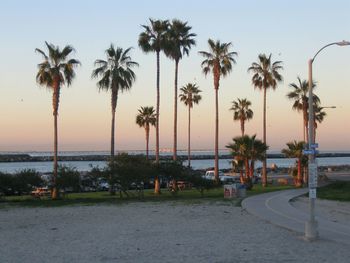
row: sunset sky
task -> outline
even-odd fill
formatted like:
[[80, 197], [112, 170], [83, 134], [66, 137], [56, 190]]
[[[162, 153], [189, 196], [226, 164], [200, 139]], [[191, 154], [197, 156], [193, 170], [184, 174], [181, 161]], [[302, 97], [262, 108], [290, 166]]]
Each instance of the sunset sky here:
[[[284, 80], [275, 91], [267, 91], [267, 142], [271, 150], [280, 150], [288, 141], [302, 139], [302, 115], [292, 110], [292, 102], [285, 97], [290, 90], [287, 84], [297, 81], [297, 77], [307, 78], [307, 61], [323, 46], [329, 43], [350, 39], [350, 0], [274, 1], [270, 0], [224, 1], [163, 1], [159, 0], [99, 1], [76, 0], [46, 1], [5, 0], [0, 2], [0, 151], [30, 151], [51, 150], [53, 141], [52, 92], [36, 84], [35, 78], [38, 63], [42, 62], [42, 57], [34, 52], [35, 48], [45, 49], [44, 40], [62, 47], [70, 43], [76, 50], [74, 57], [80, 60], [82, 64], [71, 87], [62, 89], [59, 113], [59, 150], [108, 150], [110, 141], [110, 94], [98, 91], [95, 80], [90, 80], [94, 61], [99, 58], [105, 59], [105, 50], [112, 43], [123, 48], [134, 47], [131, 57], [141, 65], [136, 70], [137, 80], [131, 91], [120, 95], [117, 108], [116, 150], [145, 149], [145, 132], [134, 123], [139, 106], [156, 106], [156, 54], [144, 54], [139, 48], [137, 42], [143, 24], [148, 24], [148, 19], [178, 19], [187, 21], [197, 35], [197, 45], [191, 49], [190, 55], [179, 62], [179, 87], [189, 82], [196, 82], [202, 91], [202, 101], [193, 108], [192, 135], [192, 149], [214, 149], [214, 92], [212, 75], [206, 77], [202, 74], [200, 64], [203, 58], [198, 55], [198, 51], [208, 51], [207, 38], [233, 43], [233, 51], [238, 52], [237, 63], [229, 76], [221, 81], [219, 94], [220, 130], [219, 148], [224, 149], [233, 137], [240, 134], [239, 123], [232, 121], [231, 102], [239, 98], [248, 98], [252, 103], [255, 118], [246, 124], [246, 133], [262, 138], [262, 93], [251, 86], [251, 74], [247, 73], [247, 68], [256, 61], [260, 53], [272, 54], [273, 60], [282, 60], [284, 68], [282, 73]], [[316, 94], [320, 97], [323, 106], [336, 106], [336, 109], [327, 109], [327, 117], [317, 130], [317, 139], [321, 150], [350, 150], [350, 77], [350, 46], [343, 47], [333, 46], [323, 51], [314, 62], [314, 78], [317, 82]], [[161, 55], [161, 66], [160, 147], [172, 148], [174, 62]], [[187, 108], [179, 101], [178, 112], [178, 149], [187, 149]], [[155, 133], [152, 129], [150, 147], [154, 149]]]

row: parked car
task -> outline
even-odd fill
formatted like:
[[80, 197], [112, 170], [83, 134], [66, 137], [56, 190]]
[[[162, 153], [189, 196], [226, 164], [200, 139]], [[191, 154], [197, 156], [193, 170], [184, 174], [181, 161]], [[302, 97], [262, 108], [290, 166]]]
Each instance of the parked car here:
[[38, 188], [37, 188], [31, 192], [31, 196], [36, 197], [40, 197], [38, 198], [45, 196], [50, 196], [51, 193], [49, 189], [47, 188], [49, 187], [40, 187]]

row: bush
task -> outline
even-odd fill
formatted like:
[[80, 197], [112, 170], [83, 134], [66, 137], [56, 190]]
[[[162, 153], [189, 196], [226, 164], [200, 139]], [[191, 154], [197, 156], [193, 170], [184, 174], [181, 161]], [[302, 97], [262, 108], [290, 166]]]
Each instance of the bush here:
[[104, 171], [104, 176], [108, 182], [110, 186], [110, 193], [113, 194], [115, 193], [116, 187], [118, 187], [119, 192], [122, 196], [122, 192], [128, 196], [128, 190], [134, 188], [143, 188], [144, 182], [148, 182], [152, 176], [155, 172], [154, 168], [148, 160], [146, 160], [144, 156], [134, 156], [124, 153], [118, 154], [115, 158], [109, 161], [108, 166]]
[[39, 187], [43, 185], [43, 181], [40, 176], [38, 172], [32, 169], [25, 169], [20, 171], [13, 175], [11, 174], [0, 173], [0, 192], [6, 195], [18, 195], [27, 194], [31, 192], [35, 187]]
[[62, 165], [59, 165], [58, 169], [57, 180], [57, 188], [58, 190], [62, 190], [66, 193], [67, 192], [79, 192], [80, 190], [80, 175], [76, 168]]

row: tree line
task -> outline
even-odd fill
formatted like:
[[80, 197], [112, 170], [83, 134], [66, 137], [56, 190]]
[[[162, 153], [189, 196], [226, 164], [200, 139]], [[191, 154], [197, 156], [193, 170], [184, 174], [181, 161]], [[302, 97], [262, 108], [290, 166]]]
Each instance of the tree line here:
[[[178, 94], [178, 78], [180, 61], [184, 56], [188, 56], [191, 49], [196, 43], [196, 34], [191, 32], [192, 28], [188, 23], [176, 19], [170, 20], [157, 20], [149, 19], [149, 24], [142, 25], [143, 31], [139, 34], [138, 41], [139, 47], [144, 53], [156, 53], [156, 106], [141, 106], [136, 117], [136, 123], [145, 129], [146, 137], [146, 158], [148, 159], [150, 128], [155, 125], [156, 144], [155, 149], [155, 161], [159, 164], [160, 82], [160, 53], [163, 52], [166, 56], [174, 61], [174, 114], [173, 147], [173, 160], [177, 161], [177, 103], [179, 98], [188, 108], [188, 158], [190, 166], [190, 138], [191, 110], [194, 104], [198, 104], [201, 99], [200, 90], [196, 83], [189, 83], [180, 88], [181, 94]], [[76, 68], [81, 64], [79, 60], [71, 57], [74, 48], [68, 44], [62, 49], [50, 43], [45, 42], [47, 53], [40, 49], [35, 50], [42, 55], [44, 60], [39, 64], [36, 79], [40, 85], [45, 86], [53, 91], [52, 100], [54, 123], [53, 199], [57, 197], [57, 173], [58, 165], [57, 161], [58, 145], [57, 119], [60, 99], [60, 90], [63, 85], [70, 86], [76, 74]], [[112, 161], [115, 154], [115, 128], [117, 103], [119, 95], [125, 91], [131, 89], [136, 79], [134, 68], [140, 65], [131, 58], [131, 47], [125, 49], [111, 44], [105, 51], [106, 55], [105, 59], [96, 59], [94, 63], [95, 68], [90, 77], [97, 80], [97, 86], [99, 90], [111, 92], [111, 126], [110, 151]], [[219, 104], [218, 93], [220, 85], [220, 80], [230, 74], [238, 56], [237, 52], [232, 50], [232, 43], [208, 39], [208, 50], [197, 53], [204, 58], [201, 64], [203, 75], [213, 75], [213, 84], [215, 95], [215, 140], [214, 150], [215, 154], [214, 169], [216, 181], [218, 181], [219, 159], [218, 149], [219, 127]], [[262, 182], [265, 187], [267, 183], [266, 164], [266, 152], [268, 148], [266, 140], [266, 119], [267, 89], [276, 89], [283, 79], [281, 72], [283, 70], [282, 61], [272, 61], [272, 54], [259, 54], [257, 61], [252, 63], [248, 70], [252, 75], [252, 85], [263, 92], [263, 135], [262, 142], [265, 148], [259, 158], [263, 161]], [[294, 100], [293, 109], [303, 112], [303, 130], [307, 129], [307, 98], [306, 94], [307, 82], [298, 78], [299, 83], [290, 85], [295, 91], [288, 93], [288, 98]], [[243, 141], [245, 139], [244, 128], [244, 122], [250, 120], [253, 116], [250, 100], [237, 98], [239, 99], [233, 102], [231, 109], [234, 113], [234, 120], [240, 121]], [[155, 194], [160, 192], [159, 179], [156, 175], [155, 182]], [[321, 113], [322, 107], [320, 107], [319, 118], [314, 118], [320, 122], [324, 119], [325, 113]], [[314, 102], [319, 106], [319, 99], [314, 98]], [[239, 141], [234, 139], [234, 143]]]

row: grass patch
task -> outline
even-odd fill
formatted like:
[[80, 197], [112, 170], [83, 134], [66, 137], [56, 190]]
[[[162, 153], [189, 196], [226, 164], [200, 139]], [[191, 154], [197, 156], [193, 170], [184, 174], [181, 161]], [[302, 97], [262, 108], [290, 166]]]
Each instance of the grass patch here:
[[[145, 189], [143, 198], [139, 198], [136, 192], [130, 191], [130, 196], [121, 198], [118, 193], [114, 196], [106, 192], [71, 193], [66, 195], [64, 199], [52, 200], [46, 197], [45, 198], [37, 199], [30, 196], [13, 196], [5, 197], [0, 200], [0, 208], [13, 207], [57, 207], [71, 205], [88, 205], [105, 204], [118, 205], [127, 204], [133, 202], [159, 202], [174, 201], [185, 205], [198, 204], [205, 202], [215, 203], [219, 202], [223, 204], [240, 206], [241, 199], [223, 199], [223, 187], [221, 187], [205, 191], [203, 196], [195, 189], [179, 191], [175, 196], [166, 189], [162, 189], [162, 193], [160, 195], [156, 195], [153, 193], [153, 189]], [[246, 192], [248, 197], [253, 195], [265, 193], [273, 191], [284, 190], [294, 188], [290, 186], [269, 186], [265, 188], [260, 185], [254, 185], [254, 189]]]
[[318, 189], [317, 193], [317, 197], [321, 199], [335, 200], [340, 201], [350, 201], [350, 182], [342, 181], [338, 181]]

